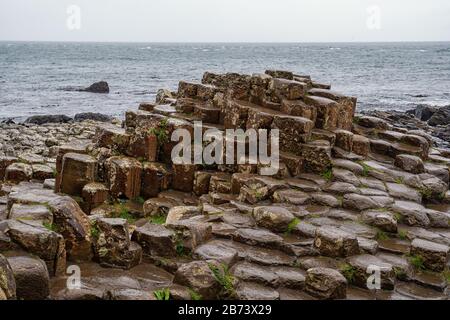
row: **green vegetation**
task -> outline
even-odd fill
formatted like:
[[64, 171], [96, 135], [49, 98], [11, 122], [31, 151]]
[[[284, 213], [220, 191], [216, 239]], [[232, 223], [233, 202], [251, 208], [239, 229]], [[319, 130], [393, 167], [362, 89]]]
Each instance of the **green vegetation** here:
[[346, 263], [345, 263], [340, 266], [340, 270], [343, 275], [347, 280], [349, 283], [350, 284], [354, 282], [355, 272], [356, 274], [356, 269], [352, 266]]
[[169, 300], [170, 298], [170, 290], [167, 288], [163, 289], [162, 289], [154, 291], [153, 293], [156, 299], [162, 301]]
[[332, 168], [330, 168], [328, 169], [321, 174], [322, 177], [326, 180], [330, 182], [333, 178], [333, 173]]
[[93, 239], [98, 239], [100, 232], [97, 226], [97, 224], [94, 220], [91, 224], [90, 230], [90, 234]]
[[412, 255], [410, 256], [409, 257], [409, 261], [410, 263], [415, 269], [420, 270], [425, 270], [424, 261], [423, 257], [422, 257], [419, 255]]
[[176, 252], [178, 256], [184, 256], [186, 252], [185, 253], [185, 248], [183, 243], [182, 240], [178, 240], [176, 246]]
[[149, 221], [154, 224], [158, 224], [161, 225], [165, 224], [166, 220], [167, 217], [164, 215], [156, 215], [158, 216], [153, 216], [149, 218]]
[[265, 196], [265, 193], [259, 189], [258, 188], [255, 192], [255, 198], [259, 201], [263, 200]]
[[134, 223], [136, 220], [130, 213], [128, 209], [122, 204], [120, 204], [119, 207], [119, 211], [118, 216], [119, 218], [127, 220], [127, 222], [132, 223]]
[[140, 196], [138, 197], [134, 200], [135, 202], [141, 204], [142, 206], [145, 202], [145, 199], [142, 197]]
[[54, 232], [58, 232], [58, 228], [57, 225], [47, 222], [44, 222], [43, 225], [45, 228], [49, 230]]
[[407, 238], [407, 231], [403, 230], [399, 230], [398, 233], [398, 237], [402, 240], [407, 240], [408, 236]]
[[446, 270], [442, 273], [444, 278], [445, 278], [448, 284], [450, 284], [450, 270], [448, 269]]
[[402, 219], [402, 215], [398, 213], [394, 213], [394, 219], [398, 222], [400, 222]]
[[380, 241], [384, 241], [389, 239], [389, 235], [385, 232], [381, 230], [378, 230], [376, 235], [376, 239]]
[[190, 296], [192, 300], [197, 301], [202, 300], [202, 296], [198, 293], [191, 289], [188, 289], [189, 291]]
[[153, 128], [149, 130], [149, 134], [156, 136], [158, 141], [159, 145], [162, 145], [169, 142], [168, 134], [167, 131], [167, 127], [168, 123], [166, 119], [162, 119], [156, 128]]
[[419, 189], [419, 193], [421, 194], [424, 199], [432, 199], [433, 197], [433, 191], [431, 189], [424, 187], [423, 187]]
[[393, 270], [395, 275], [397, 279], [402, 280], [404, 280], [407, 276], [406, 272], [402, 269], [397, 267], [394, 267]]
[[297, 227], [297, 225], [301, 222], [300, 219], [296, 218], [294, 218], [289, 224], [286, 231], [286, 234], [291, 234], [293, 230]]
[[369, 176], [370, 172], [374, 169], [373, 168], [362, 161], [358, 161], [358, 164], [362, 166], [363, 170], [362, 175], [366, 177]]
[[395, 183], [399, 184], [403, 184], [404, 182], [404, 181], [403, 177], [398, 177], [394, 179]]
[[222, 295], [229, 298], [233, 297], [235, 294], [234, 282], [234, 278], [231, 274], [227, 266], [223, 264], [222, 264], [221, 268], [220, 268], [214, 264], [210, 263], [209, 267], [213, 274], [216, 280], [222, 287]]

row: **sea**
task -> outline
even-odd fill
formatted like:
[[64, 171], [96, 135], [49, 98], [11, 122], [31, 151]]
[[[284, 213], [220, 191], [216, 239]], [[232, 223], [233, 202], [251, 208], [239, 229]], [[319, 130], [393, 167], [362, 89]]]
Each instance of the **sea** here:
[[[121, 118], [127, 110], [137, 109], [140, 103], [154, 100], [157, 90], [161, 88], [176, 90], [179, 80], [200, 81], [205, 71], [220, 72], [261, 73], [268, 69], [290, 70], [300, 74], [309, 74], [315, 81], [332, 84], [332, 90], [358, 97], [358, 110], [407, 110], [419, 105], [442, 106], [450, 104], [450, 42], [380, 43], [89, 43], [49, 42], [12, 42], [2, 41], [0, 45], [0, 120], [9, 119], [20, 121], [34, 115], [64, 114], [70, 116], [83, 112], [97, 112]], [[110, 94], [98, 94], [65, 90], [74, 87], [84, 87], [101, 80], [108, 81], [111, 90]]]

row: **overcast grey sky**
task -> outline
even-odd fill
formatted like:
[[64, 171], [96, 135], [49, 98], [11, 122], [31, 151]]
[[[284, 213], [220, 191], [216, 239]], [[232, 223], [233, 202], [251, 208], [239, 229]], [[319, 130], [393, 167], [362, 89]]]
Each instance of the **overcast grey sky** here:
[[[67, 41], [186, 42], [325, 42], [358, 41], [450, 41], [450, 0], [249, 0], [0, 0], [0, 40]], [[68, 14], [67, 10], [70, 5], [77, 5], [80, 9], [80, 29], [70, 30], [67, 26], [67, 21], [78, 21], [76, 16]]]

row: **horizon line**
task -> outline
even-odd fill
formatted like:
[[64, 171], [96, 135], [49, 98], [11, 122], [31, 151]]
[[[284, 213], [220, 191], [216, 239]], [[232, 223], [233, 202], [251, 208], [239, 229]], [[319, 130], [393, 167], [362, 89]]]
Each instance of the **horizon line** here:
[[69, 40], [0, 40], [0, 42], [11, 42], [28, 43], [32, 42], [37, 43], [84, 43], [127, 44], [373, 44], [406, 43], [450, 43], [450, 40], [416, 40], [408, 41], [410, 40], [380, 41], [286, 41], [288, 42], [280, 41], [269, 42], [263, 41], [238, 41], [234, 42], [230, 41], [183, 41], [185, 42], [179, 41], [105, 41], [83, 40], [79, 41]]

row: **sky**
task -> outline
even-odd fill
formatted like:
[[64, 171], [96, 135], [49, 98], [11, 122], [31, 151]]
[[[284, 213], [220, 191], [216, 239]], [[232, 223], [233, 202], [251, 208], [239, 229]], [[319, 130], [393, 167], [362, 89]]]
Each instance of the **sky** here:
[[450, 41], [450, 0], [247, 0], [0, 0], [0, 41], [88, 41], [111, 42], [377, 42], [400, 41]]

